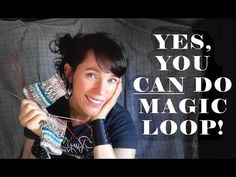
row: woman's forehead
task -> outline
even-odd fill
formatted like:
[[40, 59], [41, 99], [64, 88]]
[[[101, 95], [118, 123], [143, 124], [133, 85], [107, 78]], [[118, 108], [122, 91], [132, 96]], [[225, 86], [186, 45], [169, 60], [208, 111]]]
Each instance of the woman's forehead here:
[[[107, 60], [106, 59], [104, 55], [104, 58], [100, 57], [97, 57], [94, 52], [93, 50], [89, 50], [86, 55], [86, 56], [83, 61], [83, 62], [78, 65], [77, 68], [79, 68], [85, 70], [93, 70], [97, 72], [101, 72], [113, 74], [109, 69], [110, 68], [109, 65], [111, 63], [106, 63], [109, 61]], [[98, 60], [102, 62], [97, 62]]]

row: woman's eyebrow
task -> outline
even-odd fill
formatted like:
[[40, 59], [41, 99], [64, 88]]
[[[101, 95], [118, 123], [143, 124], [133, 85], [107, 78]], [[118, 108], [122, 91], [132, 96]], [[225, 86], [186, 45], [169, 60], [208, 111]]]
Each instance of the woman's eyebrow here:
[[92, 71], [90, 70], [94, 71], [99, 72], [101, 71], [96, 68], [92, 67], [89, 67], [84, 70], [89, 70]]
[[[101, 73], [101, 70], [98, 69], [93, 67], [89, 67], [84, 70], [89, 71], [94, 71], [100, 73]], [[110, 72], [107, 73], [110, 74], [110, 77], [114, 77], [118, 78], [116, 75]]]

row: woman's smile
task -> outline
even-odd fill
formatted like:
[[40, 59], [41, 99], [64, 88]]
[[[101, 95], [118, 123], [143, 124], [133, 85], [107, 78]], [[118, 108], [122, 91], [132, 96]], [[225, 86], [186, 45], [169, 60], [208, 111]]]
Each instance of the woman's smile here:
[[99, 106], [99, 107], [103, 104], [104, 100], [92, 98], [92, 97], [85, 95], [87, 99], [89, 102], [90, 103], [95, 106]]

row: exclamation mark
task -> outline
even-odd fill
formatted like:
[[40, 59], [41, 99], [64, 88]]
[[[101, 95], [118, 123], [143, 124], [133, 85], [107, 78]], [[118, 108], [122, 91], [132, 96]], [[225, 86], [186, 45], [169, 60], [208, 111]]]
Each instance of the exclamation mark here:
[[218, 133], [220, 135], [224, 134], [223, 133], [223, 131], [221, 129], [223, 125], [223, 121], [221, 120], [219, 120], [218, 123], [220, 130]]

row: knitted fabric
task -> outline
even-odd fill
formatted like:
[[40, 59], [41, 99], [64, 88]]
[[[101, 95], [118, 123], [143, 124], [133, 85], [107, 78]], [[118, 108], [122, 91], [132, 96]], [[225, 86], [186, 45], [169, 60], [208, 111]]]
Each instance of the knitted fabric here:
[[34, 101], [42, 108], [46, 108], [53, 104], [58, 99], [66, 94], [66, 87], [64, 82], [58, 74], [55, 74], [49, 79], [45, 81], [39, 83], [35, 83], [28, 86], [29, 87], [24, 87], [23, 92], [27, 99], [33, 100]]
[[[29, 87], [24, 87], [23, 92], [27, 99], [34, 101], [39, 105], [41, 109], [47, 112], [46, 108], [53, 104], [58, 99], [66, 94], [66, 87], [64, 82], [58, 74], [55, 74], [49, 79], [45, 81], [39, 83], [35, 83], [28, 86]], [[47, 121], [43, 121], [41, 122], [41, 126], [42, 136], [40, 144], [46, 151], [48, 154], [57, 155], [62, 155], [61, 144], [65, 136], [65, 134], [67, 126], [67, 122], [62, 120], [55, 116], [48, 114], [48, 119]]]
[[40, 146], [44, 148], [49, 154], [56, 155], [61, 155], [62, 153], [61, 144], [65, 136], [67, 126], [67, 122], [60, 119], [55, 116], [53, 116], [49, 114], [47, 123], [44, 121], [41, 126], [42, 136], [40, 144]]

